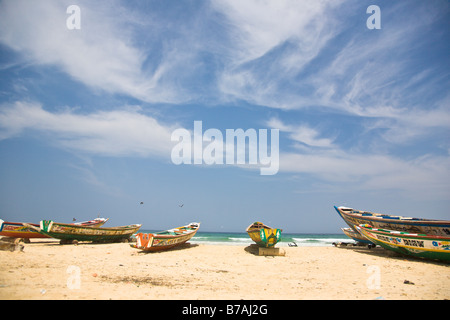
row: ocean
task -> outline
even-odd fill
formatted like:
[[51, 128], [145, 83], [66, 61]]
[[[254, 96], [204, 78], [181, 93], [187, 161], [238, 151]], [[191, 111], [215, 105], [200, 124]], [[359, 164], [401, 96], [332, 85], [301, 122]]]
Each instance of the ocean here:
[[[346, 242], [350, 243], [354, 241], [344, 234], [297, 234], [281, 233], [281, 241], [276, 245], [280, 247], [287, 246], [293, 243], [300, 247], [319, 246], [330, 246], [335, 242]], [[204, 232], [198, 231], [197, 233], [189, 242], [193, 244], [224, 245], [247, 246], [254, 243], [247, 233], [221, 232]], [[156, 231], [139, 230], [139, 232], [147, 233]]]

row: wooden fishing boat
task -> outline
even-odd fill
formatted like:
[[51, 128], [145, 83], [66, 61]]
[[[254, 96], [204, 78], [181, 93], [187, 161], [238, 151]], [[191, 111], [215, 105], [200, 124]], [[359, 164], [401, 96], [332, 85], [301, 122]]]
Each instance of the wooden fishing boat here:
[[192, 238], [196, 233], [200, 227], [200, 223], [190, 223], [188, 225], [168, 230], [155, 233], [138, 233], [136, 236], [136, 244], [131, 244], [131, 247], [142, 250], [148, 252], [167, 250], [174, 247], [178, 246], [186, 242]]
[[450, 261], [450, 237], [437, 236], [422, 234], [415, 234], [404, 232], [374, 228], [369, 225], [361, 225], [356, 226], [357, 230], [372, 242], [386, 249], [411, 256], [432, 259], [436, 259]]
[[[5, 236], [9, 237], [29, 239], [34, 238], [49, 238], [49, 236], [44, 234], [40, 233], [34, 229], [26, 226], [21, 222], [7, 222], [0, 219], [0, 236]], [[99, 227], [106, 223], [109, 218], [97, 218], [93, 220], [74, 223], [71, 223], [74, 225], [78, 225], [92, 227]], [[35, 227], [39, 227], [39, 224], [28, 223], [27, 224]]]
[[364, 211], [355, 210], [351, 208], [343, 207], [335, 207], [335, 209], [344, 220], [354, 231], [358, 231], [356, 227], [361, 224], [368, 224], [376, 228], [413, 233], [418, 233], [439, 236], [450, 236], [450, 221], [446, 220], [423, 219], [417, 218], [398, 216], [375, 213]]
[[250, 237], [258, 246], [263, 247], [274, 247], [281, 239], [281, 235], [282, 229], [272, 228], [266, 225], [261, 222], [255, 222], [249, 226], [246, 230]]
[[138, 231], [141, 226], [140, 224], [136, 224], [125, 226], [104, 228], [102, 227], [93, 227], [80, 225], [59, 223], [49, 220], [41, 220], [39, 227], [37, 227], [24, 223], [24, 225], [33, 229], [42, 234], [58, 239], [62, 240], [61, 243], [69, 243], [75, 241], [113, 242], [117, 242], [127, 240], [136, 232]]
[[372, 242], [368, 240], [368, 239], [358, 232], [353, 230], [352, 228], [341, 228], [341, 229], [344, 233], [346, 235], [355, 241], [361, 243], [369, 245], [373, 244]]

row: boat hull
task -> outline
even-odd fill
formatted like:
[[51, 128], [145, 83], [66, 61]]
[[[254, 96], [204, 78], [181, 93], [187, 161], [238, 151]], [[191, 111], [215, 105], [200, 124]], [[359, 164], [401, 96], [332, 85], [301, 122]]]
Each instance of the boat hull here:
[[[40, 222], [40, 227], [35, 229], [42, 234], [58, 239], [68, 241], [74, 241], [72, 240], [83, 241], [110, 242], [114, 242], [130, 238], [134, 233], [138, 231], [141, 226], [140, 224], [109, 228], [84, 226], [80, 225], [64, 224], [55, 222], [50, 220], [44, 220]], [[27, 226], [31, 225], [25, 224]]]
[[[0, 236], [4, 236], [16, 238], [32, 239], [33, 238], [49, 238], [49, 236], [38, 232], [36, 228], [40, 228], [38, 224], [27, 223], [30, 225], [34, 227], [34, 228], [28, 227], [23, 224], [24, 223], [18, 222], [6, 222], [0, 219]], [[93, 227], [99, 227], [103, 225], [109, 219], [101, 218], [96, 218], [96, 219], [88, 221], [77, 223], [73, 225], [83, 225]]]
[[269, 248], [270, 247], [274, 247], [281, 239], [281, 235], [282, 229], [274, 228], [267, 226], [260, 222], [255, 222], [249, 226], [246, 231], [250, 237], [258, 246], [263, 247]]
[[169, 230], [164, 231], [157, 233], [140, 233], [136, 234], [136, 244], [132, 244], [131, 247], [142, 250], [146, 252], [151, 252], [168, 250], [175, 247], [179, 246], [185, 243], [194, 237], [199, 228], [200, 224], [198, 223], [192, 223], [188, 225]]
[[374, 243], [386, 249], [407, 255], [421, 258], [442, 260], [446, 261], [450, 261], [450, 237], [433, 236], [422, 234], [415, 234], [369, 227], [368, 225], [355, 226], [361, 234]]
[[346, 235], [355, 241], [358, 242], [366, 244], [373, 244], [372, 242], [368, 240], [368, 239], [358, 232], [355, 231], [351, 228], [341, 228], [341, 229], [344, 233]]
[[426, 234], [436, 236], [450, 236], [450, 221], [446, 220], [441, 220], [423, 219], [388, 215], [356, 210], [349, 208], [334, 206], [336, 210], [343, 219], [354, 231], [358, 231], [356, 227], [362, 224], [368, 224], [375, 228], [414, 233]]

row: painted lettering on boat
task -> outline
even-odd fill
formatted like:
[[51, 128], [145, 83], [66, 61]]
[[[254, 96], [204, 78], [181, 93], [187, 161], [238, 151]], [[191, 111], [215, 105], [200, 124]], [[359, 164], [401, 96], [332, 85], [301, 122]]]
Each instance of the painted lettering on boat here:
[[405, 245], [419, 247], [423, 248], [424, 246], [424, 241], [418, 240], [403, 239], [403, 240], [405, 244]]
[[376, 235], [377, 238], [382, 241], [389, 242], [390, 242], [390, 238], [382, 235]]
[[[412, 246], [417, 247], [424, 248], [424, 241], [420, 240], [404, 239], [403, 240], [404, 244], [408, 246]], [[389, 237], [382, 235], [376, 235], [377, 238], [382, 241], [387, 242], [398, 244], [400, 244], [399, 243], [398, 239]]]

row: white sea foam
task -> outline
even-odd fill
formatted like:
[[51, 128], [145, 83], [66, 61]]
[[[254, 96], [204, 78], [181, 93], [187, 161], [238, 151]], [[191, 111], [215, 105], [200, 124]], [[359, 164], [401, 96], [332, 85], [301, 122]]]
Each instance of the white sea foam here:
[[[352, 240], [344, 235], [309, 235], [291, 234], [283, 235], [282, 233], [281, 241], [276, 245], [280, 247], [286, 247], [294, 243], [298, 246], [304, 247], [305, 246], [330, 246], [334, 243], [343, 242], [351, 242]], [[254, 243], [247, 234], [243, 233], [242, 234], [234, 233], [205, 233], [195, 237], [190, 240], [191, 243], [196, 244], [221, 245], [225, 245], [248, 246]]]

